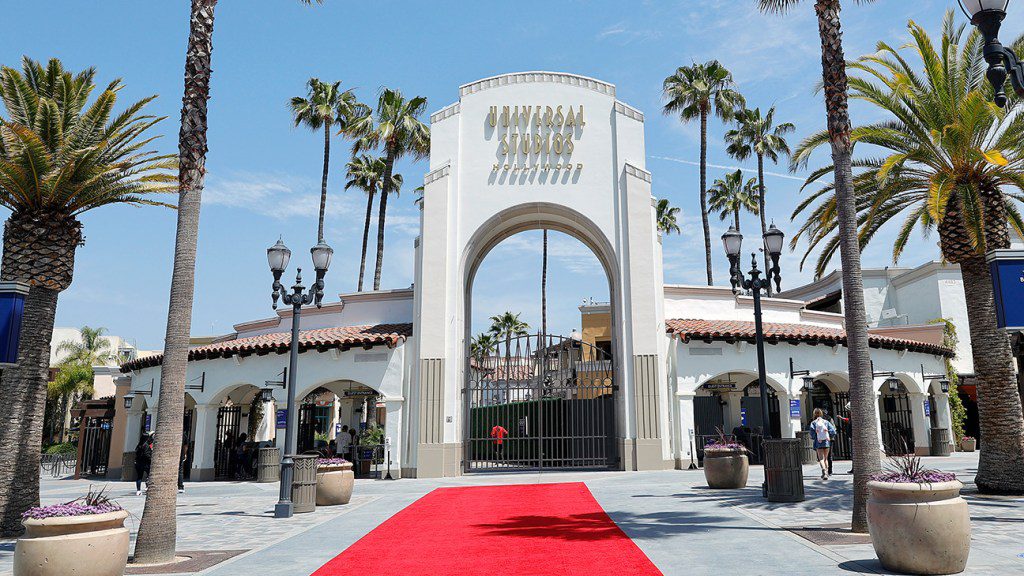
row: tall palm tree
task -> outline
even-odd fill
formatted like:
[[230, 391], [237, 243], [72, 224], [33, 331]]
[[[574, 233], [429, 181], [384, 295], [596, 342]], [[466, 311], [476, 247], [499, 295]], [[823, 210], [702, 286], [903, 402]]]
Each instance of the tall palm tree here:
[[173, 191], [173, 158], [146, 149], [154, 138], [150, 130], [163, 119], [141, 113], [155, 97], [143, 98], [115, 115], [114, 110], [122, 84], [119, 79], [110, 83], [90, 102], [94, 88], [94, 68], [73, 75], [55, 58], [45, 65], [25, 57], [20, 71], [7, 67], [0, 68], [0, 98], [6, 111], [0, 118], [0, 205], [12, 211], [4, 226], [0, 280], [21, 281], [32, 285], [25, 303], [18, 364], [2, 371], [0, 394], [5, 404], [0, 429], [0, 490], [0, 532], [7, 537], [22, 532], [21, 513], [39, 503], [39, 465], [52, 332], [59, 293], [72, 283], [76, 248], [83, 242], [82, 225], [78, 218], [84, 212], [112, 204], [165, 205], [149, 198], [152, 193]]
[[407, 155], [419, 160], [429, 155], [430, 128], [418, 118], [426, 111], [427, 99], [419, 96], [407, 99], [397, 90], [384, 88], [380, 94], [375, 112], [353, 125], [351, 132], [361, 137], [353, 149], [357, 153], [381, 147], [384, 155], [385, 168], [379, 208], [376, 263], [373, 290], [379, 290], [383, 263], [386, 215], [388, 196], [396, 191], [392, 177], [395, 162]]
[[[975, 30], [965, 36], [965, 25], [959, 25], [948, 11], [937, 44], [918, 24], [910, 23], [913, 52], [924, 62], [916, 69], [900, 50], [880, 42], [878, 52], [847, 65], [864, 75], [851, 77], [852, 96], [888, 113], [889, 119], [852, 129], [852, 142], [868, 144], [884, 151], [882, 157], [855, 161], [854, 166], [861, 169], [855, 178], [860, 245], [868, 243], [882, 226], [902, 216], [892, 254], [897, 261], [916, 227], [927, 233], [937, 229], [943, 258], [959, 264], [963, 279], [975, 370], [978, 381], [978, 410], [985, 448], [979, 462], [976, 484], [981, 492], [1024, 493], [1024, 424], [1008, 338], [997, 326], [990, 272], [985, 260], [986, 251], [1010, 247], [1010, 227], [1024, 234], [1024, 221], [1014, 201], [1024, 201], [1024, 123], [1020, 118], [1024, 102], [1013, 97], [1005, 111], [991, 103], [991, 90], [986, 79], [982, 36]], [[831, 197], [832, 185], [825, 185], [799, 207], [794, 217], [816, 202], [800, 232], [807, 235], [812, 248], [825, 242], [818, 264], [819, 272], [835, 252], [835, 201]], [[797, 150], [797, 161], [805, 161], [827, 136], [813, 135]], [[810, 182], [815, 182], [827, 167], [811, 175]], [[1014, 45], [1024, 52], [1024, 35]]]
[[707, 156], [707, 123], [709, 115], [714, 114], [724, 121], [730, 121], [735, 111], [745, 106], [745, 99], [736, 89], [732, 74], [715, 59], [705, 63], [679, 67], [674, 74], [666, 78], [663, 83], [663, 94], [667, 101], [663, 109], [664, 114], [678, 113], [683, 123], [699, 118], [701, 132], [700, 155], [700, 200], [705, 248], [707, 279], [708, 286], [713, 285], [713, 273], [709, 216], [707, 208], [707, 187], [706, 178]]
[[[765, 157], [777, 164], [780, 155], [790, 155], [790, 148], [784, 136], [796, 130], [792, 123], [774, 124], [775, 107], [773, 106], [763, 116], [759, 108], [743, 110], [736, 115], [737, 128], [726, 132], [727, 152], [738, 160], [743, 161], [753, 156], [757, 156], [758, 170], [758, 184], [759, 188], [758, 201], [762, 236], [767, 232], [765, 201], [764, 163]], [[765, 252], [765, 271], [770, 269], [769, 254]], [[769, 285], [767, 294], [771, 295], [771, 286]]]
[[542, 320], [541, 333], [546, 336], [547, 334], [547, 318], [546, 307], [547, 303], [546, 294], [547, 282], [548, 260], [548, 230], [544, 228], [542, 236], [542, 277], [541, 288]]
[[65, 354], [65, 362], [76, 362], [85, 364], [89, 366], [104, 365], [108, 364], [111, 347], [110, 340], [102, 335], [107, 332], [105, 328], [92, 328], [88, 326], [82, 326], [79, 331], [81, 341], [66, 340], [58, 344], [57, 351]]
[[735, 172], [727, 173], [723, 179], [717, 179], [709, 191], [709, 211], [719, 213], [720, 220], [725, 220], [731, 215], [734, 219], [734, 227], [738, 233], [741, 229], [740, 224], [740, 214], [742, 210], [752, 214], [759, 214], [757, 179], [751, 178], [745, 181], [742, 170], [736, 170]]
[[668, 199], [659, 199], [656, 205], [656, 223], [657, 229], [663, 233], [668, 234], [673, 232], [679, 234], [681, 230], [677, 222], [677, 216], [680, 209], [671, 205]]
[[529, 325], [524, 321], [520, 320], [521, 313], [512, 314], [509, 310], [501, 314], [490, 317], [492, 323], [489, 332], [498, 340], [504, 340], [506, 345], [506, 357], [510, 357], [511, 339], [515, 337], [528, 335]]
[[78, 358], [71, 358], [59, 366], [57, 374], [52, 382], [47, 383], [47, 396], [56, 405], [53, 416], [54, 423], [58, 429], [57, 436], [63, 442], [69, 417], [68, 411], [71, 404], [83, 396], [92, 394], [94, 377], [93, 365]]
[[358, 102], [352, 89], [344, 91], [340, 89], [341, 82], [326, 83], [316, 78], [310, 78], [307, 83], [307, 97], [296, 96], [291, 99], [289, 105], [296, 128], [301, 125], [313, 130], [323, 130], [324, 144], [324, 153], [318, 227], [318, 242], [324, 242], [324, 222], [328, 181], [331, 131], [334, 126], [338, 126], [340, 134], [347, 134], [359, 118], [369, 114], [369, 108], [364, 104]]
[[[164, 352], [161, 367], [156, 433], [149, 486], [134, 553], [134, 561], [141, 563], [166, 563], [174, 559], [176, 533], [176, 481], [180, 455], [184, 417], [185, 380], [194, 294], [195, 264], [201, 197], [205, 182], [207, 143], [207, 118], [211, 74], [212, 38], [217, 0], [191, 0], [189, 35], [185, 58], [184, 88], [179, 135], [178, 213]], [[305, 5], [322, 0], [298, 0]]]
[[[368, 241], [374, 197], [382, 187], [386, 164], [382, 157], [363, 154], [356, 156], [346, 165], [348, 179], [344, 189], [356, 188], [365, 191], [367, 199], [357, 291], [361, 292], [363, 287]], [[401, 175], [396, 174], [392, 176], [394, 189], [400, 189], [403, 182]]]
[[[862, 533], [867, 531], [867, 484], [871, 475], [880, 471], [881, 463], [875, 405], [875, 395], [870, 364], [866, 314], [857, 227], [851, 160], [852, 149], [851, 126], [848, 110], [847, 79], [840, 18], [841, 0], [816, 0], [814, 6], [817, 18], [822, 51], [822, 70], [829, 141], [835, 165], [834, 178], [838, 210], [838, 224], [843, 275], [843, 302], [847, 339], [853, 433], [854, 500], [852, 514], [852, 531]], [[800, 4], [801, 0], [757, 0], [762, 11], [782, 13]], [[863, 4], [872, 0], [858, 0]]]

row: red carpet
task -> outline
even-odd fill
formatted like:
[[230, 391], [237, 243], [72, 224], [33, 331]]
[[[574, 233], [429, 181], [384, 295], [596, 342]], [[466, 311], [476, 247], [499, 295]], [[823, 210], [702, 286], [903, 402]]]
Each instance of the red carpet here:
[[607, 515], [582, 482], [561, 484], [517, 485], [436, 489], [386, 521], [318, 570], [313, 576], [390, 575], [478, 575], [495, 576], [529, 575], [590, 576], [613, 575], [658, 575], [662, 574], [646, 556]]

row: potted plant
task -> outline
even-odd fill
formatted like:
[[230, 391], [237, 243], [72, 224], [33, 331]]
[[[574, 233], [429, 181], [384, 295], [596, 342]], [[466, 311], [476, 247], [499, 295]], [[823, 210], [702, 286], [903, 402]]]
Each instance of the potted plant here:
[[970, 436], [962, 436], [960, 443], [960, 447], [963, 452], [974, 452], [976, 449], [976, 439]]
[[715, 489], [732, 489], [745, 488], [747, 481], [749, 468], [748, 451], [746, 447], [741, 444], [727, 440], [724, 434], [719, 429], [719, 439], [710, 442], [704, 448], [704, 474], [709, 487]]
[[887, 570], [915, 574], [952, 574], [961, 572], [965, 569], [970, 549], [971, 528], [967, 502], [959, 495], [963, 485], [954, 474], [925, 469], [917, 456], [901, 456], [892, 458], [891, 470], [874, 475], [869, 483], [868, 524], [874, 549], [881, 563]]
[[17, 540], [14, 561], [14, 576], [54, 576], [72, 574], [83, 576], [111, 576], [124, 574], [129, 552], [129, 530], [123, 525], [128, 513], [104, 494], [104, 490], [94, 493], [91, 489], [85, 497], [63, 503], [31, 508], [22, 514], [26, 533]]
[[354, 476], [352, 468], [352, 463], [342, 458], [319, 458], [317, 471], [316, 506], [326, 506], [346, 504], [350, 501], [354, 485]]

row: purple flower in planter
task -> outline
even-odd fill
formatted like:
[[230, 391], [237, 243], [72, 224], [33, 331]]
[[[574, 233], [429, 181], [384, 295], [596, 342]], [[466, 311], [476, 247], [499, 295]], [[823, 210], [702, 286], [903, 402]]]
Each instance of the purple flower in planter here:
[[55, 517], [68, 517], [101, 514], [123, 510], [122, 507], [115, 503], [107, 503], [96, 505], [89, 505], [73, 501], [65, 503], [31, 508], [22, 514], [22, 519], [43, 519]]
[[912, 455], [890, 456], [890, 470], [871, 475], [871, 480], [882, 482], [897, 483], [936, 483], [954, 481], [956, 477], [955, 473], [942, 472], [924, 468], [920, 458]]
[[343, 458], [319, 458], [317, 461], [318, 466], [338, 466], [351, 463], [349, 461]]
[[707, 444], [703, 450], [707, 451], [747, 452], [746, 447], [741, 444], [733, 442], [726, 442], [712, 441]]

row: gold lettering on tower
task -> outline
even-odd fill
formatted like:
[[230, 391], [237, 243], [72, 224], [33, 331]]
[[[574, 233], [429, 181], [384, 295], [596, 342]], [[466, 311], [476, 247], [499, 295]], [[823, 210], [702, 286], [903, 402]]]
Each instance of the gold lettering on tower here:
[[584, 163], [573, 163], [572, 158], [580, 132], [585, 124], [584, 106], [553, 102], [552, 105], [532, 105], [488, 106], [486, 123], [492, 128], [502, 128], [497, 135], [498, 147], [497, 161], [492, 166], [492, 172], [533, 172], [539, 170], [548, 171], [552, 170], [581, 171]]
[[497, 110], [497, 106], [490, 106], [489, 117], [488, 115], [489, 124], [492, 128], [497, 126], [497, 118], [498, 114]]

